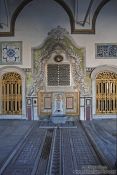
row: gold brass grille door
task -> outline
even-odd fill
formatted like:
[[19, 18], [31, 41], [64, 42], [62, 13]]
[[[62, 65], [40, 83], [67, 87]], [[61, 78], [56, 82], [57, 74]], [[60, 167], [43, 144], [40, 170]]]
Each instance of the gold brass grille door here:
[[5, 73], [2, 77], [2, 113], [5, 114], [13, 115], [17, 114], [21, 114], [22, 112], [22, 82], [21, 77], [18, 73], [12, 72], [8, 73]]
[[99, 114], [116, 114], [117, 112], [117, 74], [110, 72], [102, 72], [98, 74], [96, 78], [96, 113]]

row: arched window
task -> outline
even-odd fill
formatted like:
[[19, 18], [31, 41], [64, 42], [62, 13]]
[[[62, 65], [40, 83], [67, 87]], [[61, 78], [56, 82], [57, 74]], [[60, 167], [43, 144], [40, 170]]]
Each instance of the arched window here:
[[2, 113], [5, 114], [12, 114], [10, 115], [21, 114], [22, 112], [22, 81], [21, 77], [18, 73], [14, 72], [8, 72], [10, 73], [5, 73], [2, 77]]
[[117, 112], [117, 74], [110, 72], [103, 72], [99, 73], [96, 77], [96, 113], [99, 114], [116, 114]]

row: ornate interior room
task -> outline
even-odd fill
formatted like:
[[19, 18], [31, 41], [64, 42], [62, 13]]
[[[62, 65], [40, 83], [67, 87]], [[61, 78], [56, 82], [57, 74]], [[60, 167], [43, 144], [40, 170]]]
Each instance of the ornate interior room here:
[[[44, 0], [1, 0], [0, 3], [0, 82], [0, 119], [22, 119], [33, 120], [48, 119], [52, 118], [53, 121], [66, 120], [73, 120], [77, 118], [80, 120], [90, 120], [100, 118], [116, 118], [117, 112], [117, 37], [116, 33], [117, 29], [117, 22], [116, 24], [117, 13], [116, 9], [117, 5], [117, 0], [111, 0]], [[60, 118], [56, 119], [58, 115]]]
[[117, 175], [117, 0], [0, 0], [0, 175], [84, 175], [103, 175]]

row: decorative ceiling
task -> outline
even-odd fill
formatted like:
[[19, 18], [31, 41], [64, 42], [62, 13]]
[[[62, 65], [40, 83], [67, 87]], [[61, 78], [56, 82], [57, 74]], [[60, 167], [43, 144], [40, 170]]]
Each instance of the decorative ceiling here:
[[[71, 28], [71, 33], [74, 34], [95, 34], [96, 28], [96, 20], [99, 14], [104, 6], [111, 1], [115, 1], [113, 0], [52, 0], [54, 1], [60, 5], [65, 11], [67, 14], [68, 15]], [[21, 13], [30, 2], [35, 1], [33, 0], [0, 0], [0, 36], [4, 36], [2, 37], [9, 36], [14, 36], [15, 32], [15, 23], [19, 14]], [[39, 2], [41, 1], [39, 0], [38, 0]]]

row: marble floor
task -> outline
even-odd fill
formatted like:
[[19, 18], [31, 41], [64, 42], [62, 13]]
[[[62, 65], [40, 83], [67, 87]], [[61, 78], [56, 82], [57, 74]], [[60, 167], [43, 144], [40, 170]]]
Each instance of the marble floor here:
[[115, 162], [116, 160], [117, 162], [117, 119], [96, 119], [98, 120], [86, 121], [82, 122], [87, 132], [89, 133], [96, 144], [97, 146], [103, 154], [105, 158], [111, 166], [114, 166]]
[[[82, 174], [86, 175], [91, 174], [116, 174], [114, 165], [116, 158], [116, 141], [117, 137], [116, 126], [116, 120], [96, 120], [85, 122], [87, 121], [79, 122], [80, 121], [67, 122], [63, 124], [56, 125], [49, 121], [43, 122], [19, 120], [0, 120], [0, 175], [72, 175], [76, 174], [80, 175]], [[111, 162], [110, 166], [107, 165]]]

